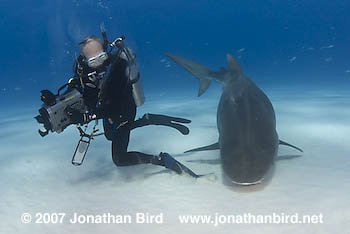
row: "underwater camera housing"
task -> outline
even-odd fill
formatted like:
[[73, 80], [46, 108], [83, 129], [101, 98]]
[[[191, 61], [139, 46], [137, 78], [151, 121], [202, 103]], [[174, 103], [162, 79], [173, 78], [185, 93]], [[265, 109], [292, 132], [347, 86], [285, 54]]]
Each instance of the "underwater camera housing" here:
[[[82, 113], [85, 113], [86, 107], [83, 101], [83, 96], [77, 89], [73, 89], [65, 93], [55, 95], [48, 90], [41, 90], [41, 100], [44, 102], [39, 110], [39, 115], [34, 117], [39, 124], [43, 124], [45, 130], [43, 131], [39, 129], [39, 134], [43, 137], [47, 135], [50, 131], [60, 133], [68, 126], [72, 123], [70, 118], [66, 112], [66, 108], [70, 107], [77, 110]], [[63, 86], [58, 91], [65, 87]]]

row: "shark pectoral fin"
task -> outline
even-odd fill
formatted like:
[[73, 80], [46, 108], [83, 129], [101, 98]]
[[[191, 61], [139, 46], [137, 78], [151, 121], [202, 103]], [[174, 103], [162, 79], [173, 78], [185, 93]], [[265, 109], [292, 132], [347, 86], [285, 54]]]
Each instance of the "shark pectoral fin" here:
[[301, 152], [302, 152], [304, 151], [299, 148], [295, 146], [281, 140], [279, 140], [279, 144], [282, 145], [288, 146], [293, 148]]
[[221, 163], [221, 159], [219, 158], [217, 159], [211, 159], [205, 160], [201, 159], [195, 160], [187, 160], [187, 162], [197, 163], [204, 164], [217, 165]]
[[192, 152], [203, 151], [212, 150], [216, 150], [220, 149], [219, 142], [216, 142], [216, 143], [206, 146], [193, 149], [185, 151], [184, 153]]
[[280, 156], [276, 157], [275, 161], [285, 160], [289, 160], [297, 158], [302, 157], [301, 155], [283, 155], [285, 156]]

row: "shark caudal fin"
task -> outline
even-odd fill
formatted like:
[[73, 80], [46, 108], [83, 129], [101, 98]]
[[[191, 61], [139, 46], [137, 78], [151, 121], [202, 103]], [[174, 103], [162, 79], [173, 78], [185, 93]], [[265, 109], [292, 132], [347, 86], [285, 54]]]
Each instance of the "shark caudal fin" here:
[[165, 53], [165, 56], [169, 57], [171, 59], [186, 70], [191, 74], [200, 80], [200, 86], [198, 94], [198, 96], [201, 96], [208, 88], [210, 84], [211, 80], [215, 79], [219, 81], [223, 81], [224, 79], [224, 75], [226, 71], [225, 69], [222, 69], [218, 72], [214, 72], [209, 69], [206, 67], [178, 56], [173, 55], [169, 53]]

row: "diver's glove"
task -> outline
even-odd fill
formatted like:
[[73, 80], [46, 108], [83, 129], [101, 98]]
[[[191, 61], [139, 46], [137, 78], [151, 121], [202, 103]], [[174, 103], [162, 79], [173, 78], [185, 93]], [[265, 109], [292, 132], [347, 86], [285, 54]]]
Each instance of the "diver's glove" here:
[[79, 111], [69, 106], [65, 109], [65, 110], [70, 119], [72, 124], [83, 124], [89, 122], [89, 116], [87, 114], [79, 112]]

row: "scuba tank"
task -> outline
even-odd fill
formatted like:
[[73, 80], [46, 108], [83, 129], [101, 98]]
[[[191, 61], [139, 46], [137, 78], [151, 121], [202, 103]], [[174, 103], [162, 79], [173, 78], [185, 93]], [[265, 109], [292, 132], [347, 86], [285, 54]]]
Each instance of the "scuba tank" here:
[[128, 66], [126, 69], [126, 77], [128, 77], [130, 84], [131, 82], [132, 88], [132, 93], [136, 106], [138, 107], [144, 104], [145, 100], [144, 94], [140, 78], [140, 74], [137, 66], [135, 53], [129, 48], [124, 48], [122, 52], [120, 54], [120, 58], [124, 59], [124, 60], [128, 61]]
[[103, 47], [106, 52], [109, 44], [110, 48], [110, 51], [114, 49], [116, 47], [118, 47], [117, 56], [127, 61], [128, 62], [128, 66], [126, 70], [126, 77], [128, 77], [130, 84], [131, 82], [132, 88], [132, 95], [135, 103], [137, 107], [138, 107], [144, 104], [145, 100], [144, 94], [140, 78], [140, 74], [137, 66], [135, 53], [129, 48], [126, 47], [123, 42], [125, 38], [126, 37], [122, 36], [116, 39], [111, 43], [108, 41], [105, 28], [104, 23], [101, 23], [100, 28], [104, 42], [104, 46]]

